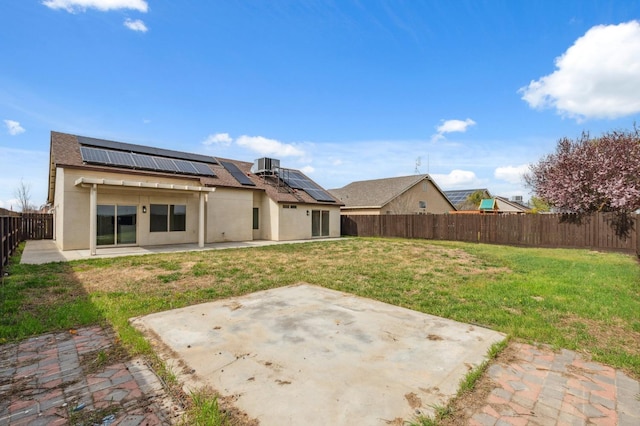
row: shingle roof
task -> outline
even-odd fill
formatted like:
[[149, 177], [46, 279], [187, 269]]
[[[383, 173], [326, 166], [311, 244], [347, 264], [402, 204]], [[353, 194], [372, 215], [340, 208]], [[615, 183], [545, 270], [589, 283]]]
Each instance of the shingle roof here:
[[408, 176], [360, 181], [353, 182], [342, 188], [334, 189], [330, 189], [329, 192], [342, 201], [346, 207], [372, 207], [381, 208], [400, 195], [418, 183], [424, 180], [432, 180], [428, 174], [421, 174]]
[[[188, 175], [146, 170], [140, 170], [95, 164], [87, 164], [83, 162], [80, 150], [81, 142], [84, 138], [73, 135], [51, 131], [51, 137], [49, 191], [49, 201], [53, 201], [55, 180], [55, 167], [63, 167], [108, 172], [119, 172], [131, 175], [172, 177], [194, 181], [203, 186], [237, 188], [247, 190], [262, 190], [273, 200], [279, 203], [290, 203], [327, 204], [340, 205], [339, 201], [331, 202], [318, 202], [304, 191], [291, 189], [276, 178], [259, 176], [251, 173], [252, 163], [229, 159], [210, 157], [215, 160], [215, 164], [207, 164], [215, 172], [215, 177]], [[241, 184], [218, 162], [226, 161], [234, 164], [257, 185], [249, 187]], [[172, 153], [179, 156], [205, 157], [200, 155], [168, 150], [157, 150], [160, 154], [168, 156]], [[114, 147], [125, 147], [133, 152], [142, 146], [110, 141], [105, 141], [112, 143]], [[155, 149], [150, 147], [141, 147], [146, 150]]]

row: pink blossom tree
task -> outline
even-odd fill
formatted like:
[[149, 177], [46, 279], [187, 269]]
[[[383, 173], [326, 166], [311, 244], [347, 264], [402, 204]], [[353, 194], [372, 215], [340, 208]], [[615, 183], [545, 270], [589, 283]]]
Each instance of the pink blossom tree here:
[[563, 138], [558, 141], [555, 153], [547, 155], [530, 167], [530, 171], [525, 176], [525, 181], [537, 196], [563, 213], [575, 213], [578, 220], [586, 215], [596, 212], [613, 212], [612, 225], [620, 235], [627, 235], [632, 224], [630, 215], [640, 208], [640, 134], [635, 125], [633, 131], [610, 131], [597, 138], [590, 138], [589, 133], [583, 133], [581, 137], [575, 140]]

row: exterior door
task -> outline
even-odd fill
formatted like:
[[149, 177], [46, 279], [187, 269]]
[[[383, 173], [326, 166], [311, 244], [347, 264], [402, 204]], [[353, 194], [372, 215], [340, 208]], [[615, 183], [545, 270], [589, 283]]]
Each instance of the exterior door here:
[[312, 210], [312, 237], [329, 236], [329, 211], [323, 210]]
[[136, 244], [137, 226], [137, 206], [103, 205], [97, 205], [97, 245], [127, 245]]

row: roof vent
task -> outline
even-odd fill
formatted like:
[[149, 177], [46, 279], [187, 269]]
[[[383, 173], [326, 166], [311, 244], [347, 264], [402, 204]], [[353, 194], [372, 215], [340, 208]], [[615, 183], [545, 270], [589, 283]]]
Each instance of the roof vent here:
[[256, 174], [274, 174], [280, 166], [280, 160], [264, 157], [262, 158], [256, 159], [252, 168], [251, 171]]

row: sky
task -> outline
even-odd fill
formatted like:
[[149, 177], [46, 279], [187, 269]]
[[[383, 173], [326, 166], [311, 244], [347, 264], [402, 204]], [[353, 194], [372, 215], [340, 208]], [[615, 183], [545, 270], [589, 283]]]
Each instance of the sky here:
[[300, 169], [326, 189], [338, 188], [355, 181], [429, 173], [442, 190], [486, 188], [493, 194], [507, 197], [531, 195], [521, 178], [529, 166], [554, 151], [560, 137], [577, 138], [585, 131], [594, 136], [613, 130], [629, 130], [640, 120], [640, 0], [601, 1], [595, 0], [488, 0], [398, 1], [368, 0], [248, 0], [226, 1], [196, 0], [0, 0], [0, 207], [17, 209], [16, 192], [21, 182], [29, 188], [33, 205], [45, 205], [47, 196], [50, 132], [55, 131], [247, 161], [263, 157], [279, 158], [283, 167]]

